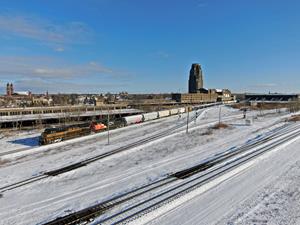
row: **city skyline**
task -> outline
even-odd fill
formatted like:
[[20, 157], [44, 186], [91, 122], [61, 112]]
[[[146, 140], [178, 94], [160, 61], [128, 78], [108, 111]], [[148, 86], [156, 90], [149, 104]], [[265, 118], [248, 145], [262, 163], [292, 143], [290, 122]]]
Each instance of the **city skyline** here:
[[54, 92], [67, 93], [98, 93], [127, 91], [131, 93], [152, 93], [187, 92], [189, 71], [192, 62], [201, 64], [204, 76], [206, 88], [227, 88], [235, 92], [266, 92], [299, 93], [300, 80], [299, 75], [300, 70], [298, 65], [300, 32], [298, 31], [300, 2], [292, 1], [284, 1], [276, 0], [271, 3], [256, 0], [251, 2], [232, 0], [226, 1], [216, 0], [210, 1], [204, 0], [172, 1], [172, 5], [166, 1], [132, 1], [100, 0], [74, 1], [62, 0], [44, 1], [30, 0], [25, 2], [2, 0], [0, 14], [0, 91], [4, 94], [6, 82], [13, 83], [20, 92], [29, 90], [35, 93]]

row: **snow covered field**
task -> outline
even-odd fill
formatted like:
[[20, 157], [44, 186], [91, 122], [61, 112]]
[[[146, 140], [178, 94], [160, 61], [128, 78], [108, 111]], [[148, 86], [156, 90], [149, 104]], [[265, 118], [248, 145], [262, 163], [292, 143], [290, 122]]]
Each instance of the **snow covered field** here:
[[[160, 178], [171, 172], [177, 171], [194, 165], [207, 158], [236, 146], [244, 144], [260, 135], [284, 124], [285, 118], [289, 116], [285, 112], [280, 114], [270, 111], [264, 116], [259, 116], [260, 112], [251, 112], [247, 115], [255, 120], [252, 126], [246, 126], [242, 116], [242, 112], [226, 107], [222, 107], [222, 121], [230, 125], [228, 129], [215, 130], [210, 128], [218, 121], [219, 113], [218, 107], [202, 111], [202, 116], [195, 122], [191, 120], [189, 134], [185, 133], [185, 127], [180, 128], [168, 136], [98, 161], [73, 171], [54, 177], [50, 177], [17, 189], [6, 192], [0, 198], [0, 224], [41, 224], [56, 218], [87, 207], [138, 186]], [[297, 177], [299, 170], [300, 152], [296, 150], [300, 142], [295, 142], [290, 145], [258, 161], [252, 166], [233, 177], [189, 201], [162, 215], [155, 217], [150, 224], [265, 224], [258, 221], [266, 221], [271, 224], [292, 224], [298, 221], [292, 217], [297, 215], [297, 210], [283, 210], [287, 207], [297, 209], [299, 203], [292, 203], [299, 198], [299, 193]], [[37, 133], [22, 133], [18, 136], [4, 137], [0, 140], [1, 153], [17, 149], [28, 148], [32, 149], [18, 153], [0, 156], [0, 173], [1, 187], [49, 170], [55, 169], [111, 150], [137, 141], [141, 139], [171, 128], [178, 123], [186, 123], [186, 114], [181, 118], [176, 116], [141, 124], [135, 125], [112, 131], [111, 144], [107, 146], [106, 133], [101, 133], [47, 146], [37, 147], [34, 141]], [[280, 217], [285, 219], [279, 220], [274, 208], [278, 209]], [[23, 139], [32, 141], [27, 142], [17, 141]]]
[[38, 138], [40, 134], [40, 131], [36, 130], [32, 130], [30, 131], [6, 131], [0, 134], [0, 144], [1, 148], [0, 151], [0, 155], [3, 154], [16, 150], [26, 150], [38, 146]]

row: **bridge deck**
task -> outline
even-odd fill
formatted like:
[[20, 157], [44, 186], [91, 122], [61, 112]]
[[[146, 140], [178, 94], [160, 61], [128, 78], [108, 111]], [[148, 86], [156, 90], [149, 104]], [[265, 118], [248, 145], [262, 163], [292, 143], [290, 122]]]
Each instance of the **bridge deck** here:
[[116, 115], [129, 114], [133, 114], [142, 113], [142, 111], [141, 110], [133, 109], [115, 109], [111, 110], [104, 110], [86, 111], [72, 112], [52, 113], [31, 114], [27, 115], [16, 115], [4, 116], [0, 116], [0, 123], [7, 122], [15, 122], [24, 121], [54, 119], [64, 118], [85, 117], [93, 116], [108, 115]]

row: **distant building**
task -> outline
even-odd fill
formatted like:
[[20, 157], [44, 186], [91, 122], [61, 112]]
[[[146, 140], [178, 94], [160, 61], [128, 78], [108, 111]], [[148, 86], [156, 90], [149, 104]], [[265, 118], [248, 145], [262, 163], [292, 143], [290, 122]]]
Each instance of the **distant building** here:
[[29, 91], [16, 91], [18, 92], [14, 92], [13, 95], [18, 96], [31, 96], [31, 92]]
[[218, 94], [217, 93], [210, 90], [209, 91], [208, 93], [176, 93], [172, 94], [172, 99], [176, 101], [176, 102], [185, 103], [189, 104], [189, 103], [193, 104], [212, 103], [217, 102], [218, 96]]
[[201, 89], [202, 90], [204, 85], [203, 82], [203, 76], [201, 66], [200, 64], [192, 64], [190, 71], [189, 80], [189, 93], [201, 93]]
[[229, 89], [206, 89], [204, 88], [203, 75], [202, 70], [200, 64], [192, 64], [190, 71], [189, 78], [189, 93], [176, 93], [172, 94], [172, 100], [175, 100], [176, 102], [185, 103], [190, 104], [188, 103], [197, 104], [205, 103], [222, 102], [229, 102], [235, 100]]
[[10, 96], [9, 97], [13, 95], [14, 94], [14, 90], [12, 82], [11, 84], [7, 83], [6, 92], [6, 96]]
[[235, 100], [235, 98], [232, 94], [230, 90], [226, 89], [215, 89], [215, 93], [216, 92], [218, 96], [217, 101], [220, 102], [226, 102]]
[[53, 101], [52, 98], [51, 98], [44, 96], [36, 96], [32, 97], [32, 105], [35, 106], [49, 106], [51, 105]]
[[8, 84], [10, 83], [7, 83], [6, 90], [6, 96], [9, 97], [14, 97], [27, 96], [31, 97], [31, 92], [29, 91], [14, 91], [14, 87], [12, 83]]

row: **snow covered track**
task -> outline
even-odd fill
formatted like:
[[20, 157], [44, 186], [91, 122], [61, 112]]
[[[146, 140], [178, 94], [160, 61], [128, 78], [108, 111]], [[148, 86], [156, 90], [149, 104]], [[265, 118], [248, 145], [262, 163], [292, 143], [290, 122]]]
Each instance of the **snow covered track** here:
[[10, 155], [11, 154], [18, 153], [22, 151], [25, 151], [33, 149], [30, 147], [25, 147], [27, 148], [18, 149], [5, 152], [1, 153], [0, 152], [0, 157], [3, 156]]
[[[109, 224], [124, 223], [140, 216], [182, 196], [234, 169], [259, 156], [298, 137], [300, 133], [300, 126], [296, 124], [289, 124], [276, 129], [268, 135], [253, 142], [241, 147], [209, 159], [194, 167], [171, 174], [170, 177], [159, 180], [129, 192], [105, 202], [58, 219], [47, 224], [77, 224], [98, 217], [97, 224]], [[120, 211], [106, 212], [115, 206], [123, 206]], [[149, 197], [139, 198], [143, 195], [147, 195]]]
[[258, 149], [254, 151], [233, 160], [215, 169], [196, 177], [182, 182], [169, 189], [163, 190], [156, 195], [150, 198], [131, 206], [116, 214], [110, 217], [99, 220], [94, 224], [122, 224], [127, 223], [144, 215], [164, 205], [173, 201], [211, 181], [243, 165], [249, 161], [290, 141], [294, 139], [299, 137], [300, 133], [299, 129], [291, 132], [283, 138], [281, 138], [269, 145]]
[[36, 182], [45, 178], [49, 176], [42, 174], [39, 175], [35, 176], [31, 178], [26, 179], [19, 182], [16, 182], [16, 183], [1, 187], [0, 189], [0, 193], [1, 193], [11, 190], [16, 189], [16, 188], [24, 186], [28, 184]]
[[[56, 176], [85, 166], [89, 164], [108, 157], [124, 151], [132, 149], [132, 148], [141, 146], [148, 143], [159, 139], [167, 136], [174, 133], [174, 131], [186, 126], [186, 122], [185, 121], [172, 127], [166, 130], [160, 132], [151, 136], [132, 143], [125, 146], [120, 147], [111, 151], [80, 161], [60, 168], [44, 172], [40, 174], [9, 185], [3, 186], [5, 187], [0, 187], [0, 192], [4, 193], [3, 192], [15, 189], [26, 185], [46, 178], [50, 176]], [[196, 119], [196, 115], [192, 115], [190, 119], [190, 123]], [[198, 117], [202, 115], [203, 114], [198, 114]]]
[[176, 179], [171, 177], [164, 177], [164, 178], [142, 186], [135, 189], [129, 192], [124, 193], [106, 201], [75, 213], [62, 218], [59, 218], [55, 220], [45, 224], [46, 225], [69, 224], [76, 224], [81, 222], [82, 221], [87, 221], [92, 218], [94, 218], [104, 213], [113, 207], [129, 201], [132, 199], [136, 198], [161, 187], [168, 185], [173, 182], [177, 180]]

